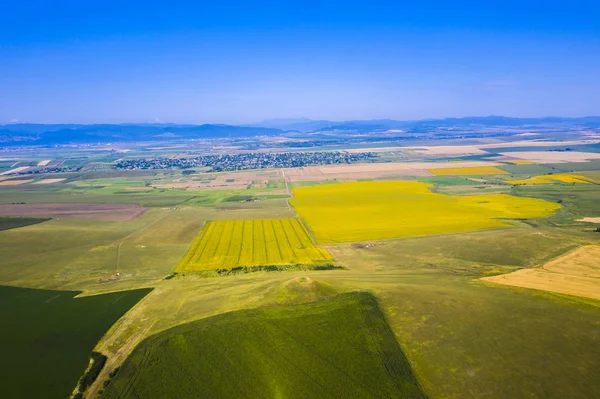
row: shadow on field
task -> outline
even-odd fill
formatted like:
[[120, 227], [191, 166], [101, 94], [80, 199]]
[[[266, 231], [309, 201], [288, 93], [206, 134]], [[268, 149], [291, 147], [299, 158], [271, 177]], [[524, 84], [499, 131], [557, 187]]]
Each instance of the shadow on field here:
[[322, 301], [299, 305], [270, 307], [226, 313], [175, 327], [146, 339], [137, 347], [109, 383], [101, 398], [123, 398], [127, 397], [154, 398], [176, 397], [181, 398], [350, 398], [426, 398], [409, 365], [374, 296], [363, 291], [337, 295]]

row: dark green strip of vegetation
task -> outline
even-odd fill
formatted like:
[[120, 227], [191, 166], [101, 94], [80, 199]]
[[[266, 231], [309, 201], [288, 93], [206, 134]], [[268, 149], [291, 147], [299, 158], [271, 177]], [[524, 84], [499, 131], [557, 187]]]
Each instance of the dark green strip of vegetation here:
[[0, 217], [0, 231], [12, 229], [40, 223], [50, 220], [50, 218], [39, 218], [17, 217]]
[[255, 198], [251, 195], [233, 195], [235, 196], [227, 197], [228, 198], [224, 199], [224, 202], [234, 202], [249, 201], [254, 199]]
[[229, 269], [221, 269], [200, 271], [180, 273], [174, 273], [166, 277], [165, 280], [169, 280], [178, 276], [183, 276], [187, 274], [204, 277], [212, 277], [227, 276], [252, 273], [257, 272], [270, 272], [293, 271], [305, 271], [342, 270], [346, 269], [342, 266], [328, 263], [326, 264], [316, 264], [310, 265], [304, 264], [282, 265], [268, 265], [248, 267], [237, 267]]
[[91, 355], [92, 362], [91, 366], [84, 375], [81, 379], [79, 385], [79, 391], [84, 394], [86, 390], [96, 380], [99, 374], [103, 368], [107, 360], [107, 357], [101, 353], [97, 352], [92, 352], [92, 357]]

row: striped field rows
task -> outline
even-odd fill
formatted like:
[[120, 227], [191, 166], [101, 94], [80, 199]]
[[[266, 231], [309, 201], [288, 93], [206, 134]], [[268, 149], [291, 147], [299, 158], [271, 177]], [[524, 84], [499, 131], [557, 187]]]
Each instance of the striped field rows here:
[[176, 269], [177, 272], [229, 269], [237, 267], [243, 267], [298, 264], [308, 265], [332, 260], [331, 256], [323, 249], [316, 246], [305, 227], [299, 219], [290, 218], [239, 220], [214, 221], [208, 222], [195, 240], [185, 256]]

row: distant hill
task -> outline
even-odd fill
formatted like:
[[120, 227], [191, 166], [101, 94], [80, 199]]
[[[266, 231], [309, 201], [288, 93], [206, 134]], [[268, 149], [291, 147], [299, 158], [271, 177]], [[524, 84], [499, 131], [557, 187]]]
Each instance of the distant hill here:
[[282, 119], [276, 119], [266, 120], [257, 124], [249, 125], [247, 126], [258, 127], [262, 127], [275, 128], [287, 131], [294, 131], [302, 133], [317, 131], [339, 123], [326, 120], [312, 120], [305, 118], [284, 118]]
[[0, 125], [0, 146], [83, 144], [117, 142], [133, 142], [169, 140], [183, 140], [221, 138], [236, 138], [281, 135], [285, 133], [292, 134], [302, 134], [322, 132], [357, 133], [376, 133], [396, 129], [403, 130], [406, 134], [432, 132], [440, 128], [472, 128], [498, 126], [514, 127], [519, 126], [582, 126], [590, 128], [600, 128], [600, 117], [595, 116], [576, 118], [555, 117], [533, 118], [515, 118], [500, 116], [453, 118], [407, 121], [386, 119], [374, 120], [335, 121], [302, 119], [277, 119], [264, 121], [258, 124], [239, 126], [219, 124], [188, 125], [178, 124], [16, 124]]
[[91, 143], [155, 141], [169, 139], [181, 139], [188, 140], [193, 139], [268, 136], [278, 135], [283, 132], [279, 129], [260, 127], [252, 127], [210, 124], [196, 125], [157, 124], [95, 124], [91, 125], [71, 124], [50, 125], [42, 124], [12, 124], [0, 126], [0, 145], [44, 145], [67, 144], [80, 144]]
[[442, 127], [511, 126], [568, 124], [573, 125], [581, 125], [589, 127], [600, 127], [600, 117], [594, 116], [577, 118], [555, 117], [527, 118], [518, 118], [499, 116], [486, 116], [484, 117], [473, 117], [415, 120], [406, 121], [389, 119], [373, 120], [329, 121], [325, 120], [295, 119], [280, 119], [265, 121], [251, 126], [262, 127], [274, 127], [287, 131], [296, 131], [304, 133], [342, 131], [372, 132], [393, 129], [401, 129], [410, 132], [420, 132]]

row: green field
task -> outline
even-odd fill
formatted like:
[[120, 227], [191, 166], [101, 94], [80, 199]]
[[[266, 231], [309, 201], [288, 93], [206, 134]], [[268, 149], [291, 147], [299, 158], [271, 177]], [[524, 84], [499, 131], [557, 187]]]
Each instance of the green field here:
[[332, 260], [326, 251], [316, 246], [305, 227], [299, 219], [293, 218], [282, 218], [278, 219], [269, 219], [214, 221], [207, 223], [175, 270], [179, 272], [231, 269], [238, 267], [268, 266], [292, 264], [312, 265], [327, 262]]
[[78, 379], [87, 367], [92, 349], [113, 323], [146, 295], [151, 290], [145, 289], [74, 299], [72, 298], [80, 292], [38, 290], [0, 286], [0, 318], [2, 325], [0, 332], [0, 398], [67, 398], [77, 384]]
[[147, 339], [137, 347], [108, 386], [102, 398], [142, 397], [147, 398], [299, 398], [426, 398], [407, 362], [374, 297], [365, 293], [352, 293], [311, 304], [268, 308], [227, 313], [170, 329]]
[[12, 229], [26, 226], [41, 223], [50, 219], [46, 218], [42, 218], [20, 217], [0, 217], [0, 231]]

